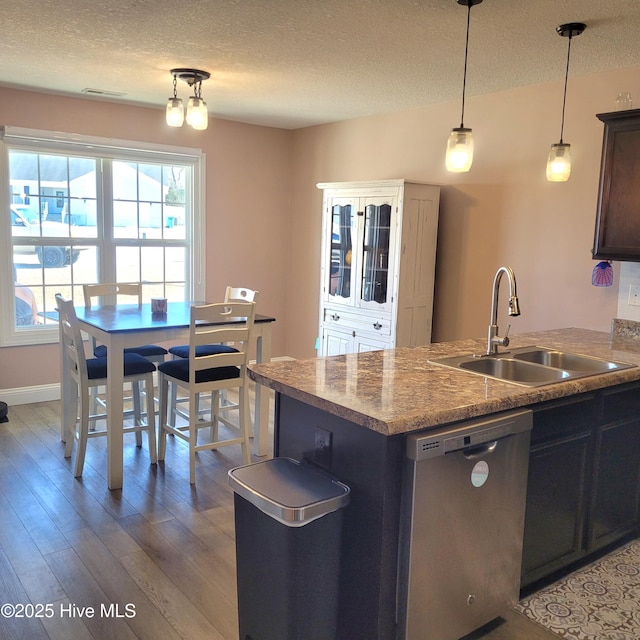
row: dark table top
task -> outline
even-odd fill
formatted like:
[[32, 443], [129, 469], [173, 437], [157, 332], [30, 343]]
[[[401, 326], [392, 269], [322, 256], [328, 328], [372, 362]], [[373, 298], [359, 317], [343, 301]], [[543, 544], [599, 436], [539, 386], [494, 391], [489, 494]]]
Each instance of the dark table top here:
[[[79, 320], [109, 333], [144, 331], [156, 329], [179, 328], [187, 328], [190, 324], [190, 307], [195, 304], [207, 304], [198, 302], [167, 302], [167, 314], [152, 314], [150, 302], [140, 306], [136, 304], [124, 305], [104, 305], [92, 308], [76, 307], [76, 313]], [[256, 314], [255, 323], [268, 323], [276, 321], [274, 317]], [[234, 318], [229, 318], [224, 324], [234, 323]]]

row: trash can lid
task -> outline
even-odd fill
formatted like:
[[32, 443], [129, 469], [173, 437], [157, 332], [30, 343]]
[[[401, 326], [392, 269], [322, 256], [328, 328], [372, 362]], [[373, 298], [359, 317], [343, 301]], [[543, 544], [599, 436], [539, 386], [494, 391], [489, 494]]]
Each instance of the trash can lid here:
[[272, 459], [235, 468], [228, 472], [229, 482], [236, 493], [257, 507], [263, 512], [289, 527], [299, 527], [345, 506], [349, 500], [350, 488], [328, 474], [308, 464], [302, 464], [290, 458], [278, 457]]

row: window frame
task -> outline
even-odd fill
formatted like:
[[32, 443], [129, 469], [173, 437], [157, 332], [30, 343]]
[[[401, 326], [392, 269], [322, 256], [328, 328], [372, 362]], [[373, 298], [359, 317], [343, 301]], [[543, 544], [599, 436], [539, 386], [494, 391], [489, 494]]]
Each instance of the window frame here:
[[[192, 299], [204, 299], [205, 281], [206, 195], [205, 191], [206, 157], [201, 149], [98, 137], [9, 126], [0, 127], [0, 239], [0, 255], [5, 255], [0, 261], [0, 296], [11, 303], [0, 306], [0, 347], [55, 343], [59, 341], [59, 331], [57, 325], [46, 325], [17, 329], [15, 325], [15, 300], [14, 295], [12, 234], [9, 210], [10, 199], [9, 149], [34, 152], [43, 154], [52, 153], [131, 162], [187, 165], [191, 167], [192, 179], [192, 191], [186, 198], [191, 204], [192, 213], [186, 226], [187, 254], [190, 258], [187, 279], [187, 295]], [[109, 267], [102, 274], [109, 273]]]

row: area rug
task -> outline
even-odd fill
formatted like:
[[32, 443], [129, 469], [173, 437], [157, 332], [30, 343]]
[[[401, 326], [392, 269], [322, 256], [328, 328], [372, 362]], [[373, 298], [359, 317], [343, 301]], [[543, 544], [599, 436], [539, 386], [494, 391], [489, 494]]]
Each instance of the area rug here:
[[612, 553], [524, 599], [516, 606], [516, 610], [563, 638], [574, 640], [640, 640], [640, 540], [635, 540]]

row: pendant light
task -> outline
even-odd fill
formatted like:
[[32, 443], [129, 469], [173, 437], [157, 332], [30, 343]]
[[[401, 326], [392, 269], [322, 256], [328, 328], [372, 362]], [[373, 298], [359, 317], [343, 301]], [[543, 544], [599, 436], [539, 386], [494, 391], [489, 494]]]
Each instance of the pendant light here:
[[568, 50], [565, 77], [562, 113], [560, 139], [559, 143], [553, 144], [549, 153], [546, 170], [546, 176], [548, 181], [557, 182], [563, 182], [569, 179], [571, 171], [571, 163], [570, 144], [563, 141], [567, 85], [569, 69], [572, 38], [581, 34], [586, 28], [585, 23], [569, 23], [560, 25], [555, 29], [560, 36], [568, 38]]
[[453, 128], [449, 137], [446, 154], [446, 167], [449, 172], [466, 172], [470, 169], [473, 159], [473, 142], [472, 129], [464, 127], [464, 115], [468, 51], [470, 19], [471, 7], [479, 4], [484, 0], [457, 0], [458, 4], [468, 7], [463, 82], [461, 120], [460, 127]]
[[173, 77], [173, 96], [169, 98], [166, 108], [166, 123], [173, 127], [181, 127], [185, 120], [185, 113], [181, 99], [177, 97], [177, 78], [181, 79], [193, 88], [193, 95], [188, 100], [186, 112], [186, 122], [197, 130], [206, 130], [208, 125], [208, 111], [206, 103], [202, 98], [202, 81], [210, 78], [210, 73], [196, 69], [178, 68], [170, 70]]

